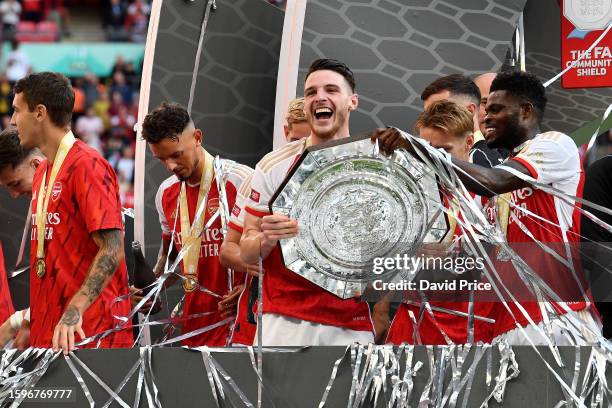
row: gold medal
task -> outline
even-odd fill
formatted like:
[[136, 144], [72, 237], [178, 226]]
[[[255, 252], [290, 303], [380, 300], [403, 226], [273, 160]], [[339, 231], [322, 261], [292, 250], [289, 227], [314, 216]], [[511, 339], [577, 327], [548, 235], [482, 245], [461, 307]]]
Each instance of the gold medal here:
[[37, 276], [40, 278], [41, 278], [45, 275], [46, 271], [46, 264], [44, 259], [42, 258], [37, 258], [35, 266]]
[[183, 272], [184, 278], [181, 282], [185, 292], [192, 292], [196, 289], [198, 281], [198, 267], [203, 230], [207, 204], [207, 196], [210, 189], [214, 173], [213, 168], [213, 158], [208, 152], [204, 151], [205, 156], [204, 167], [201, 178], [193, 225], [190, 221], [186, 190], [186, 183], [183, 181], [179, 197], [179, 209], [181, 225], [182, 246], [186, 251], [183, 261]]
[[197, 283], [197, 275], [188, 274], [184, 274], [185, 278], [184, 280], [183, 278], [182, 285], [186, 293], [192, 292], [195, 290]]
[[48, 205], [52, 190], [57, 176], [66, 157], [74, 144], [76, 139], [70, 130], [62, 139], [55, 156], [53, 159], [53, 163], [48, 183], [46, 181], [47, 173], [46, 169], [43, 175], [37, 198], [36, 209], [36, 215], [35, 222], [37, 230], [37, 242], [35, 272], [40, 279], [46, 274], [45, 252], [44, 248]]

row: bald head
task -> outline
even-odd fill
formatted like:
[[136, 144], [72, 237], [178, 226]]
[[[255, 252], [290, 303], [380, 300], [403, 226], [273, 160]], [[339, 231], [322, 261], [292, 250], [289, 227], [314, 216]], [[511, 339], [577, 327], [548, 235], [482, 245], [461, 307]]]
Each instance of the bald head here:
[[483, 135], [487, 134], [486, 133], [484, 127], [485, 112], [485, 108], [490, 91], [491, 84], [497, 75], [497, 73], [485, 73], [475, 77], [474, 82], [479, 89], [481, 94], [480, 108], [479, 115], [479, 127]]
[[498, 74], [496, 73], [485, 73], [475, 77], [474, 82], [477, 86], [481, 93], [481, 97], [488, 96], [492, 82]]

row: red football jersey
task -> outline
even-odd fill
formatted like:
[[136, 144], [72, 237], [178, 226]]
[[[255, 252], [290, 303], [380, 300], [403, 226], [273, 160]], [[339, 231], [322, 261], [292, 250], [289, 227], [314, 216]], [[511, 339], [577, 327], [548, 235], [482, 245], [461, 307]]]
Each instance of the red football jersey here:
[[[387, 334], [386, 343], [399, 345], [403, 343], [433, 345], [447, 345], [443, 332], [453, 344], [466, 344], [468, 339], [468, 311], [469, 303], [464, 301], [430, 301], [433, 317], [425, 308], [419, 323], [420, 305], [401, 303], [398, 309]], [[493, 332], [493, 323], [480, 319], [474, 319], [474, 342], [491, 343]], [[486, 318], [491, 318], [494, 308], [494, 303], [490, 302], [474, 301], [474, 316]], [[457, 224], [453, 236], [454, 241], [460, 240], [462, 235], [461, 225]], [[481, 197], [472, 195], [477, 205], [480, 205], [482, 201]], [[418, 337], [415, 336], [414, 328], [418, 326]], [[459, 315], [452, 312], [460, 312], [466, 315]], [[440, 309], [450, 310], [448, 312]]]
[[[439, 308], [433, 310], [434, 321], [428, 311], [424, 310], [420, 324], [418, 323], [420, 307], [412, 304], [401, 303], [397, 311], [387, 336], [386, 343], [399, 345], [403, 343], [433, 345], [446, 345], [447, 343], [442, 333], [442, 330], [453, 344], [466, 344], [468, 339], [468, 302], [439, 302], [433, 301], [429, 303], [434, 308]], [[477, 318], [474, 321], [474, 342], [491, 343], [493, 330], [493, 324]], [[474, 315], [480, 317], [491, 318], [493, 303], [489, 302], [474, 302]], [[415, 324], [410, 316], [411, 311], [418, 327], [418, 334], [421, 344], [414, 337]], [[466, 314], [462, 316], [451, 312], [446, 312], [439, 309], [445, 309]]]
[[[280, 245], [277, 245], [263, 262], [263, 267], [266, 272], [263, 285], [263, 313], [272, 313], [308, 321], [360, 331], [373, 331], [368, 304], [358, 299], [342, 299], [334, 295], [286, 268], [282, 258]], [[252, 181], [251, 190], [246, 208], [249, 213], [258, 217], [262, 217], [269, 214], [268, 203], [277, 189], [282, 183], [291, 167], [304, 150], [306, 138], [289, 144], [266, 155], [256, 166]]]
[[[236, 319], [231, 344], [252, 345], [254, 344], [256, 329], [257, 328], [256, 324], [250, 323], [247, 318], [249, 311], [249, 295], [253, 279], [251, 275], [246, 274], [243, 278], [244, 288], [240, 295]], [[255, 317], [255, 307], [252, 311]]]
[[10, 292], [8, 284], [7, 273], [5, 266], [5, 261], [4, 259], [2, 246], [0, 243], [0, 322], [4, 322], [15, 312], [14, 309]]
[[[183, 317], [203, 313], [214, 312], [209, 315], [191, 319], [185, 319], [182, 324], [182, 330], [183, 334], [209, 326], [224, 320], [217, 308], [222, 296], [229, 292], [227, 269], [220, 264], [219, 257], [219, 250], [223, 241], [223, 236], [220, 217], [209, 228], [204, 230], [200, 250], [200, 256], [198, 266], [198, 282], [200, 286], [220, 296], [219, 297], [197, 290], [186, 293], [183, 313]], [[180, 251], [182, 242], [181, 237], [180, 213], [177, 220], [177, 214], [178, 208], [177, 204], [180, 194], [181, 183], [176, 176], [171, 176], [160, 185], [156, 198], [156, 205], [162, 229], [162, 239], [170, 241], [174, 229], [174, 244], [176, 251]], [[230, 324], [226, 324], [200, 334], [181, 341], [186, 346], [207, 346], [216, 347], [225, 346], [229, 335]], [[245, 166], [233, 162], [227, 161], [227, 180], [225, 186], [229, 209], [234, 206], [237, 190], [251, 169]], [[219, 208], [219, 193], [216, 181], [214, 177], [207, 198], [204, 226]], [[187, 185], [187, 198], [189, 210], [190, 222], [194, 221], [199, 191], [199, 185]], [[235, 274], [233, 285], [240, 284], [243, 277], [241, 274]]]
[[[514, 205], [529, 211], [555, 224], [551, 224], [536, 218], [516, 208], [511, 209], [507, 230], [507, 241], [526, 263], [557, 292], [568, 293], [577, 285], [570, 272], [551, 256], [547, 254], [534, 243], [534, 238], [555, 250], [563, 257], [567, 258], [564, 246], [558, 243], [568, 243], [573, 246], [579, 242], [580, 220], [579, 203], [568, 203], [561, 199], [533, 187], [526, 187], [512, 192], [512, 201]], [[578, 150], [573, 140], [565, 134], [557, 132], [545, 132], [528, 141], [517, 153], [508, 159], [517, 161], [527, 168], [531, 176], [540, 183], [547, 184], [569, 195], [582, 197], [584, 176]], [[501, 303], [497, 303], [496, 312], [495, 336], [516, 328], [515, 320]], [[520, 301], [530, 317], [536, 324], [542, 321], [540, 307], [537, 302]], [[518, 323], [524, 326], [528, 325], [528, 318], [511, 302], [510, 307]], [[587, 307], [587, 303], [580, 301], [566, 302], [570, 310], [581, 310]], [[496, 262], [496, 267], [502, 271], [506, 268], [514, 269], [509, 262]], [[578, 251], [574, 251], [573, 257], [576, 265]], [[566, 313], [557, 307], [558, 313]]]
[[[99, 153], [81, 141], [77, 140], [66, 157], [53, 185], [47, 188], [52, 194], [48, 204], [45, 237], [46, 274], [41, 278], [37, 277], [35, 267], [30, 268], [31, 346], [36, 347], [51, 347], [53, 333], [67, 305], [83, 283], [92, 262], [99, 248], [91, 237], [92, 232], [107, 229], [118, 229], [123, 231], [123, 226], [117, 178], [111, 166]], [[112, 316], [126, 316], [130, 310], [129, 298], [114, 304], [116, 298], [128, 293], [128, 282], [126, 265], [123, 261], [99, 297], [92, 303], [83, 316], [83, 330], [88, 337], [114, 327], [121, 322]], [[31, 251], [31, 265], [35, 265], [37, 246], [36, 214], [37, 196], [45, 170], [49, 178], [52, 166], [44, 160], [36, 170], [33, 181]], [[133, 342], [131, 324], [101, 340], [101, 347], [131, 347]], [[98, 342], [91, 342], [84, 347], [95, 347]]]

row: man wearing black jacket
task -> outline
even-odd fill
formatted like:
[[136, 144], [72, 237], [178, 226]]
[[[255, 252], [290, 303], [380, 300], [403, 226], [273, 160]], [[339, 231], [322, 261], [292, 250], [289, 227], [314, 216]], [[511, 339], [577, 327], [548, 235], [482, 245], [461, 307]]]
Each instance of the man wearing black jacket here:
[[[581, 219], [582, 253], [583, 265], [588, 274], [589, 280], [589, 286], [596, 302], [596, 306], [602, 318], [603, 324], [603, 335], [607, 338], [612, 338], [612, 297], [610, 293], [610, 286], [612, 279], [610, 271], [612, 267], [612, 233], [600, 226], [583, 214]], [[612, 155], [608, 155], [592, 164], [586, 169], [583, 196], [585, 200], [612, 210], [612, 176]], [[584, 205], [584, 209], [590, 212], [608, 225], [612, 225], [612, 216], [603, 212]]]

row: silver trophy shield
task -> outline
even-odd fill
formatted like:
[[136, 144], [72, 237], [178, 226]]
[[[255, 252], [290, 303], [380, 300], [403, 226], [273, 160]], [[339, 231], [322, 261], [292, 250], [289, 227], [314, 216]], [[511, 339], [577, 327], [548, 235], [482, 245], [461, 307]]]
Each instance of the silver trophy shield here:
[[376, 274], [373, 270], [374, 259], [407, 255], [412, 256], [423, 242], [440, 242], [447, 233], [449, 226], [445, 213], [441, 211], [441, 197], [434, 173], [409, 154], [398, 150], [390, 158], [378, 152], [378, 145], [371, 142], [369, 138], [356, 137], [307, 148], [298, 160], [270, 202], [270, 210], [298, 220], [299, 232], [297, 236], [280, 242], [285, 265], [289, 269], [343, 299], [359, 296], [374, 279], [391, 280], [398, 272], [390, 271]]

